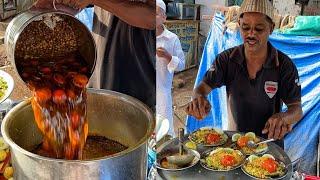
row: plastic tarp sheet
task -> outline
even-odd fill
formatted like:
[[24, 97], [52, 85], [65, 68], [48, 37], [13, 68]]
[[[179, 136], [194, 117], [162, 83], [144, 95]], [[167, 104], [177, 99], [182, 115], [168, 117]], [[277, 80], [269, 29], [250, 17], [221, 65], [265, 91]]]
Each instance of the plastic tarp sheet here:
[[94, 12], [93, 8], [86, 8], [84, 9], [75, 16], [81, 21], [81, 22], [87, 26], [90, 31], [92, 31], [93, 23], [93, 16]]
[[306, 36], [320, 36], [320, 16], [297, 16], [295, 19], [295, 23], [293, 28], [290, 28], [282, 30], [283, 35], [284, 34], [288, 34]]
[[[270, 37], [270, 41], [272, 45], [289, 56], [293, 61], [297, 67], [300, 78], [302, 90], [302, 97], [303, 119], [295, 125], [292, 132], [285, 136], [285, 151], [293, 161], [302, 157], [303, 159], [299, 164], [299, 171], [311, 174], [316, 174], [316, 168], [317, 150], [320, 125], [320, 37], [306, 36], [301, 36], [273, 33]], [[223, 15], [218, 13], [213, 20], [211, 30], [206, 41], [195, 84], [196, 87], [201, 81], [205, 73], [209, 68], [219, 53], [227, 49], [238, 45], [242, 42], [239, 31], [235, 31], [227, 30], [223, 35]], [[226, 94], [225, 87], [213, 90], [207, 97], [212, 106], [211, 112], [204, 120], [199, 121], [191, 117], [187, 117], [187, 132], [191, 132], [203, 126], [213, 126], [226, 129], [228, 112], [227, 114]], [[283, 111], [287, 108], [283, 106]]]

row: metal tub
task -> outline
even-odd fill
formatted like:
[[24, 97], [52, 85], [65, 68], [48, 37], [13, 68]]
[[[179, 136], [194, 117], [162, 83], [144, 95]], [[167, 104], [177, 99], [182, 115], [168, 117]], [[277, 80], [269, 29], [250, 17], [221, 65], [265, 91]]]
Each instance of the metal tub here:
[[128, 149], [113, 155], [90, 160], [66, 160], [47, 158], [29, 152], [33, 149], [42, 141], [42, 136], [35, 123], [32, 109], [29, 99], [19, 104], [10, 111], [3, 120], [1, 128], [2, 134], [5, 140], [10, 146], [12, 157], [12, 162], [15, 172], [13, 177], [17, 180], [25, 180], [29, 179], [36, 180], [53, 180], [57, 179], [78, 180], [96, 180], [100, 179], [105, 180], [130, 180], [138, 180], [146, 178], [147, 156], [147, 142], [153, 131], [155, 126], [155, 119], [149, 108], [137, 100], [129, 96], [111, 91], [103, 90], [88, 89], [88, 110], [89, 132], [105, 136], [110, 139], [117, 141], [129, 147]]

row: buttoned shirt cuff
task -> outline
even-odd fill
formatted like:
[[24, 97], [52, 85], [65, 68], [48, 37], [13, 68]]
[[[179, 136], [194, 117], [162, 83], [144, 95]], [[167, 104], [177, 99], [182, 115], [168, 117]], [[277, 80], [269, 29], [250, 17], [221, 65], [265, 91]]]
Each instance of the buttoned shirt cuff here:
[[168, 63], [167, 68], [170, 73], [173, 73], [175, 71], [179, 64], [180, 60], [177, 56], [172, 56], [171, 61]]

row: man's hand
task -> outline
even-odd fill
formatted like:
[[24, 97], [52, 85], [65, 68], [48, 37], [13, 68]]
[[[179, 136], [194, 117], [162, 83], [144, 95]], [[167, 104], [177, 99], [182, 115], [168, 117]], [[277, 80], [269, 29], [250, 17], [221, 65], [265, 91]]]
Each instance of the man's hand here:
[[54, 9], [53, 5], [53, 1], [51, 0], [37, 0], [33, 5], [31, 8], [32, 9]]
[[286, 134], [292, 130], [292, 128], [291, 124], [286, 121], [283, 117], [283, 113], [277, 113], [270, 117], [265, 125], [264, 129], [262, 131], [263, 134], [267, 134], [268, 132], [268, 139], [272, 138], [275, 139], [282, 139]]
[[197, 119], [200, 120], [206, 117], [210, 111], [211, 107], [211, 106], [208, 100], [203, 96], [199, 96], [195, 98], [188, 104], [188, 105], [185, 110], [187, 114], [193, 116]]
[[65, 5], [71, 7], [75, 9], [83, 9], [89, 5], [89, 4], [93, 4], [93, 0], [56, 0], [56, 4], [60, 4]]
[[43, 9], [52, 10], [56, 8], [58, 10], [69, 13], [74, 15], [78, 13], [80, 10], [84, 8], [90, 4], [92, 4], [92, 0], [37, 0], [31, 8], [31, 10]]
[[160, 47], [156, 49], [156, 52], [157, 56], [162, 58], [166, 59], [167, 63], [169, 63], [171, 61], [172, 57], [167, 51], [167, 50], [161, 47]]

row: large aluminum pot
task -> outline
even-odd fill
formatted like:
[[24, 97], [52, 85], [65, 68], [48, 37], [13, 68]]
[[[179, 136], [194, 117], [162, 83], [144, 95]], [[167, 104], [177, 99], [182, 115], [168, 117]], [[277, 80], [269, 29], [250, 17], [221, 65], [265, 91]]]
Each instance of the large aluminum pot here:
[[81, 160], [64, 160], [48, 158], [37, 155], [29, 152], [42, 141], [42, 137], [35, 123], [32, 109], [29, 101], [25, 101], [19, 104], [10, 111], [3, 120], [1, 128], [2, 134], [5, 140], [10, 146], [12, 157], [12, 163], [15, 171], [14, 175], [14, 179], [19, 180], [50, 180], [62, 179], [71, 180], [96, 180], [100, 179], [105, 180], [140, 180], [146, 178], [147, 155], [146, 151], [147, 147], [146, 143], [151, 135], [155, 127], [155, 119], [150, 109], [139, 101], [126, 95], [111, 91], [88, 89], [88, 111], [89, 133], [93, 133], [105, 136], [110, 139], [117, 141], [129, 147], [128, 149], [111, 156], [103, 157], [97, 159], [80, 161]]
[[[8, 59], [12, 62], [12, 64], [16, 69], [21, 78], [22, 73], [16, 68], [16, 64], [19, 58], [31, 57], [42, 58], [50, 58], [58, 56], [62, 54], [67, 54], [71, 52], [78, 51], [87, 63], [92, 74], [94, 70], [96, 59], [96, 45], [90, 30], [79, 20], [70, 14], [58, 11], [27, 11], [15, 17], [9, 24], [6, 30], [5, 37], [5, 42]], [[46, 31], [41, 31], [36, 27], [31, 26], [31, 22], [41, 22], [38, 27], [41, 28], [46, 27]], [[60, 22], [64, 22], [66, 27], [62, 28]], [[49, 36], [44, 36], [44, 32], [48, 32]], [[23, 38], [21, 36], [24, 32], [27, 36]]]

